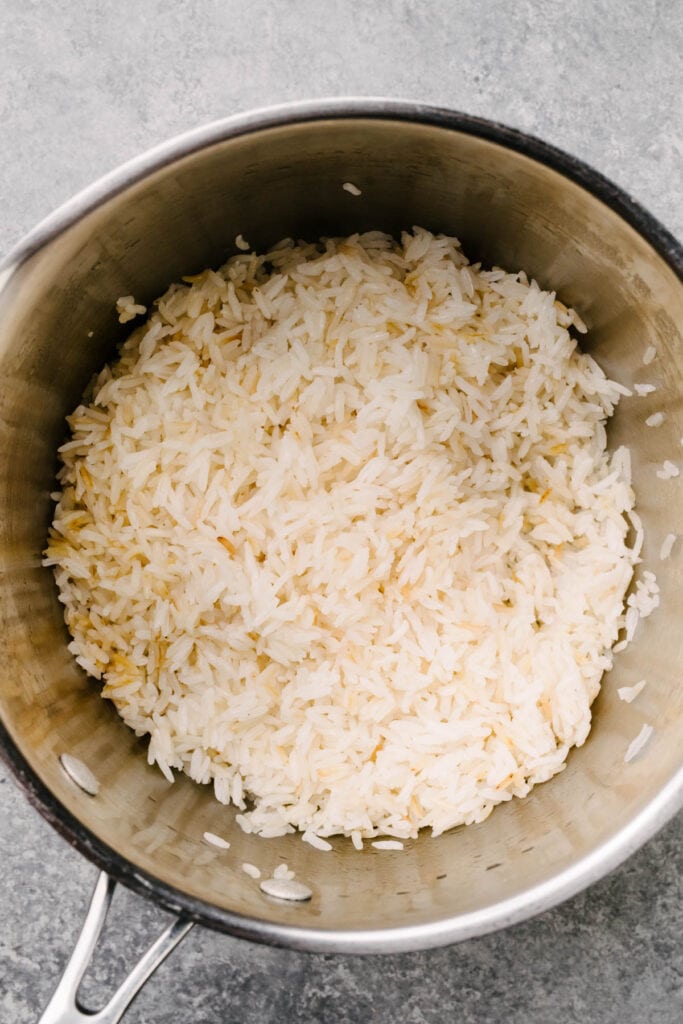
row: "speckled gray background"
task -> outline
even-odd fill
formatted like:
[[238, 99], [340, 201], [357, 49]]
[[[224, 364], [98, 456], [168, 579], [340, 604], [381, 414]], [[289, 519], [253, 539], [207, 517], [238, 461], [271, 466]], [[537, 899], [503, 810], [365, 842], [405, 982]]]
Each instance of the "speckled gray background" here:
[[[247, 108], [303, 97], [352, 94], [403, 96], [449, 105], [526, 129], [585, 159], [634, 195], [675, 233], [683, 236], [682, 178], [683, 134], [683, 25], [678, 0], [467, 0], [463, 2], [404, 0], [186, 0], [97, 2], [93, 0], [0, 0], [0, 209], [0, 250], [4, 252], [38, 219], [98, 175], [158, 141], [202, 122]], [[563, 906], [506, 932], [442, 950], [380, 958], [314, 956], [257, 947], [197, 929], [157, 974], [125, 1018], [132, 1024], [313, 1022], [419, 1024], [454, 1020], [463, 1024], [679, 1024], [683, 1017], [683, 820], [680, 816], [620, 870]], [[73, 943], [96, 871], [54, 834], [0, 772], [0, 1024], [35, 1022]], [[86, 997], [110, 988], [164, 919], [154, 907], [120, 892], [110, 938], [85, 988]]]

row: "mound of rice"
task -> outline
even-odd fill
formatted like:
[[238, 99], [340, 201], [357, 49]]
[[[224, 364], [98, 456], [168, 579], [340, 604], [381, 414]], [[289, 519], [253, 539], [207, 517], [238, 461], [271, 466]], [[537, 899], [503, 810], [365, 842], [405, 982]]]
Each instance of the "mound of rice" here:
[[584, 329], [578, 317], [526, 276], [468, 264], [456, 239], [416, 229], [398, 242], [378, 231], [306, 246], [286, 240], [264, 255], [238, 254], [218, 272], [209, 270], [170, 288], [68, 420], [73, 437], [61, 447], [61, 488], [45, 560], [55, 571], [76, 658], [137, 734], [150, 734], [149, 756], [172, 781], [174, 768], [215, 787], [217, 800], [239, 806], [241, 827], [270, 837], [298, 828], [310, 836], [412, 837], [425, 826], [437, 834], [456, 825], [482, 821], [494, 806], [553, 776], [590, 731], [590, 710], [624, 619], [624, 598], [638, 554], [625, 543], [633, 500], [628, 452], [606, 450], [605, 422], [626, 389], [607, 379], [593, 359], [578, 350], [568, 328]]

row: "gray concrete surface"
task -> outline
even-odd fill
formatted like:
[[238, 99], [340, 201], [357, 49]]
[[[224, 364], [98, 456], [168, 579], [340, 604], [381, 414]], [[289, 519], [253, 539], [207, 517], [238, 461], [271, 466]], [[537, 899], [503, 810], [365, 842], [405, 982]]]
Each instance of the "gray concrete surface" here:
[[[0, 150], [0, 251], [4, 252], [39, 218], [94, 178], [137, 152], [181, 130], [232, 112], [294, 98], [351, 94], [404, 96], [449, 105], [526, 129], [584, 158], [629, 191], [679, 236], [683, 235], [682, 175], [683, 115], [681, 104], [683, 28], [678, 0], [500, 0], [452, 2], [445, 0], [303, 0], [119, 0], [118, 4], [84, 0], [0, 0], [0, 104], [3, 141]], [[506, 932], [429, 953], [365, 959], [306, 955], [256, 947], [197, 929], [148, 986], [125, 1019], [131, 1024], [312, 1022], [426, 1024], [447, 1021], [477, 1024], [678, 1024], [683, 1018], [683, 819], [677, 819], [620, 870], [567, 904]], [[0, 1024], [36, 1022], [76, 934], [95, 871], [52, 832], [0, 773]], [[155, 908], [120, 892], [109, 939], [84, 990], [92, 996], [112, 986], [164, 919]]]

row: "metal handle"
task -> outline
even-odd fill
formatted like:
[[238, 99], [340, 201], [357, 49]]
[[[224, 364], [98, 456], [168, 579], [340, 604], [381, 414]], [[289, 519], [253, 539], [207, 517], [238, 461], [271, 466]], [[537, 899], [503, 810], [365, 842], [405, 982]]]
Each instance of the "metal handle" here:
[[87, 1011], [78, 1000], [78, 990], [85, 971], [89, 964], [107, 915], [116, 885], [115, 881], [103, 871], [98, 878], [82, 929], [72, 954], [54, 993], [38, 1024], [117, 1024], [130, 1004], [147, 980], [190, 930], [194, 922], [178, 918], [165, 930], [143, 956], [123, 982], [105, 1007], [98, 1011]]

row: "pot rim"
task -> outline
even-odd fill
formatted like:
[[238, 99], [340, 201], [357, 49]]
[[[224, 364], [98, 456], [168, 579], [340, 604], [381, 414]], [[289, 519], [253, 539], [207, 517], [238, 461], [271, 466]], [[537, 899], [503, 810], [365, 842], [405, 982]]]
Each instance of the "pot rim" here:
[[[239, 915], [190, 895], [141, 870], [102, 841], [63, 806], [29, 764], [0, 721], [0, 755], [34, 807], [77, 850], [118, 881], [170, 912], [241, 938], [305, 951], [348, 953], [383, 953], [424, 949], [482, 935], [522, 921], [565, 900], [601, 878], [639, 848], [683, 806], [683, 766], [662, 790], [620, 831], [568, 869], [515, 896], [479, 910], [437, 921], [384, 929], [320, 930]], [[554, 170], [595, 196], [628, 223], [657, 253], [683, 282], [683, 248], [668, 230], [620, 188], [584, 162], [535, 137], [491, 120], [417, 102], [367, 96], [303, 101], [264, 108], [221, 119], [179, 135], [130, 160], [91, 184], [44, 219], [14, 247], [0, 266], [0, 290], [9, 285], [15, 272], [44, 246], [98, 206], [151, 174], [186, 156], [230, 139], [277, 127], [324, 120], [387, 120], [421, 123], [485, 139], [519, 153]]]

